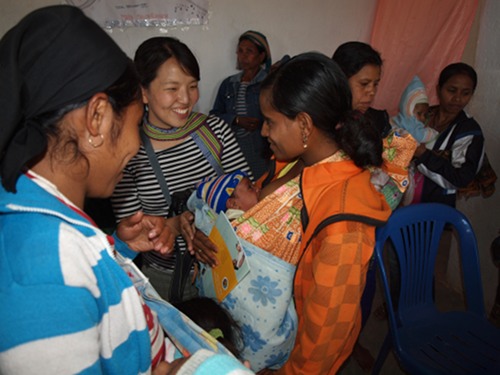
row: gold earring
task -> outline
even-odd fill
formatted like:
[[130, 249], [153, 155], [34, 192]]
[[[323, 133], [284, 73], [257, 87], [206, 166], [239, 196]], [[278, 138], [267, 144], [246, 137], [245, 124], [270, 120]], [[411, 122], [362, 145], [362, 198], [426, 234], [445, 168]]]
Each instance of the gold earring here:
[[94, 143], [93, 138], [91, 135], [88, 140], [88, 141], [90, 145], [94, 148], [97, 148], [103, 145], [103, 142], [104, 138], [102, 134], [99, 134], [98, 137], [99, 141], [100, 139], [99, 143]]

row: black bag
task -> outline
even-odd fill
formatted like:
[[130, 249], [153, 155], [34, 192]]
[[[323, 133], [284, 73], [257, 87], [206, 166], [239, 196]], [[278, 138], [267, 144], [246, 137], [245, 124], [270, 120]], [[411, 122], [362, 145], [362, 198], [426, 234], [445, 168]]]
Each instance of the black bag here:
[[187, 202], [194, 189], [185, 189], [187, 190], [176, 192], [170, 195], [172, 200], [169, 209], [169, 213], [168, 217], [171, 217], [179, 215], [188, 210], [187, 206]]
[[[176, 240], [174, 243], [175, 258], [176, 256], [175, 266], [172, 284], [170, 290], [170, 303], [176, 303], [181, 302], [186, 284], [195, 259], [188, 251], [182, 253]], [[187, 210], [187, 201], [193, 190], [194, 189], [186, 189], [188, 190], [178, 192], [171, 194], [171, 203], [168, 217], [173, 217], [178, 215]]]

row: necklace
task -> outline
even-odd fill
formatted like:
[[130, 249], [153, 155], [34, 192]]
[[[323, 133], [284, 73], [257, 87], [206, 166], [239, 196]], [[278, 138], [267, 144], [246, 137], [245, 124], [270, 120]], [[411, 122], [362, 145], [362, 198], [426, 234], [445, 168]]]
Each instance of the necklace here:
[[144, 126], [150, 131], [156, 134], [170, 134], [174, 133], [179, 129], [174, 127], [175, 128], [167, 129], [158, 127], [150, 123], [149, 122], [145, 117], [144, 119]]

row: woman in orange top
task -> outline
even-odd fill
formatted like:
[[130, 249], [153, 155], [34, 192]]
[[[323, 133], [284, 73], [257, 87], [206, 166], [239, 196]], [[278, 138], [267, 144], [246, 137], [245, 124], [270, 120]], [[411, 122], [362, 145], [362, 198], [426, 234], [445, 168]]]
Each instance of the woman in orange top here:
[[370, 173], [365, 167], [382, 165], [382, 142], [375, 129], [365, 125], [363, 116], [352, 110], [350, 86], [336, 63], [322, 54], [308, 53], [294, 58], [266, 78], [261, 89], [261, 107], [264, 117], [263, 135], [267, 137], [277, 161], [300, 159], [304, 166], [300, 179], [303, 202], [303, 230], [299, 261], [294, 284], [294, 292], [299, 324], [296, 344], [286, 364], [279, 370], [278, 374], [335, 374], [351, 353], [361, 327], [360, 299], [364, 288], [367, 268], [374, 246], [374, 224], [384, 222], [390, 214], [390, 210], [382, 194], [378, 193], [370, 182]]
[[[295, 57], [270, 74], [264, 81], [261, 88], [260, 103], [264, 118], [262, 134], [267, 137], [277, 161], [299, 160], [304, 166], [299, 178], [303, 206], [301, 214], [302, 222], [302, 239], [299, 250], [296, 276], [294, 282], [294, 296], [299, 323], [295, 345], [287, 361], [281, 369], [277, 370], [278, 374], [335, 374], [351, 353], [361, 328], [360, 300], [364, 289], [369, 260], [373, 251], [375, 239], [375, 225], [383, 223], [390, 214], [390, 209], [384, 198], [370, 182], [370, 171], [365, 167], [382, 165], [382, 141], [375, 128], [367, 125], [362, 114], [352, 110], [351, 94], [347, 80], [335, 62], [320, 53], [307, 53]], [[211, 252], [215, 250], [197, 235], [191, 244], [196, 250], [197, 259], [213, 265]]]

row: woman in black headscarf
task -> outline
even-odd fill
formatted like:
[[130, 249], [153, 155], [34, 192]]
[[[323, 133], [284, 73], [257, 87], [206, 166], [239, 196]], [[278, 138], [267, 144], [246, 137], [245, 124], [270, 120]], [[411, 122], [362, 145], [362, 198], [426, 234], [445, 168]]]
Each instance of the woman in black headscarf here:
[[138, 126], [143, 114], [139, 82], [132, 64], [127, 57], [104, 31], [77, 8], [66, 6], [54, 6], [31, 12], [0, 40], [1, 119], [0, 144], [0, 237], [0, 338], [0, 374], [37, 373], [145, 373], [161, 361], [162, 336], [155, 343], [148, 331], [148, 324], [158, 329], [159, 325], [134, 288], [131, 281], [114, 260], [115, 251], [131, 256], [137, 251], [152, 249], [167, 252], [172, 245], [171, 233], [164, 227], [164, 220], [139, 213], [122, 222], [113, 237], [104, 235], [82, 210], [85, 196], [107, 197], [121, 177], [121, 170], [139, 148]]

